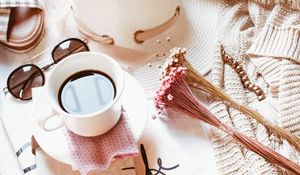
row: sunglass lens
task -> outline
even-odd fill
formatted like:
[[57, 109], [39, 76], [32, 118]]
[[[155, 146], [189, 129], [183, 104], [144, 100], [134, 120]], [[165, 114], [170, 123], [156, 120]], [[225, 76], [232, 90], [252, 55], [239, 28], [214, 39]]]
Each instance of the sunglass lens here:
[[39, 87], [44, 85], [44, 81], [45, 81], [43, 73], [41, 69], [34, 65], [25, 65], [18, 68], [14, 71], [11, 74], [8, 79], [7, 85], [8, 89], [12, 95], [16, 97], [24, 100], [28, 100], [32, 98], [32, 93], [31, 89], [35, 87]]
[[89, 51], [89, 49], [87, 45], [82, 40], [74, 38], [70, 38], [72, 39], [68, 39], [58, 44], [54, 49], [52, 53], [52, 57], [54, 61], [56, 63], [68, 56], [79, 52]]

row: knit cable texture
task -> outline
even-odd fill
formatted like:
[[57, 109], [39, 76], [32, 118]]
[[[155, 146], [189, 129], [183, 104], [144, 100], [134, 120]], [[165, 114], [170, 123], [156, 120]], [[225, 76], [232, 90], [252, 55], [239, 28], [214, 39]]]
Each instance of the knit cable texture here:
[[[219, 36], [219, 40], [225, 48], [226, 52], [243, 64], [246, 68], [250, 61], [254, 62], [260, 72], [269, 85], [269, 93], [267, 99], [261, 102], [255, 101], [250, 104], [249, 97], [238, 76], [231, 68], [223, 63], [220, 50], [220, 45], [217, 46], [212, 68], [211, 77], [211, 81], [216, 85], [224, 89], [232, 98], [241, 103], [250, 105], [255, 108], [273, 123], [278, 125], [291, 132], [300, 136], [300, 113], [298, 112], [300, 104], [300, 5], [299, 1], [269, 0], [243, 1], [236, 1], [224, 0], [219, 15], [219, 23], [220, 27]], [[212, 129], [211, 136], [218, 168], [220, 174], [247, 174], [251, 175], [270, 174], [285, 174], [286, 172], [274, 165], [269, 163], [264, 159], [236, 143], [224, 133], [216, 129]], [[221, 120], [239, 131], [271, 148], [297, 163], [300, 163], [300, 156], [298, 152], [285, 141], [280, 139], [277, 136], [269, 134], [265, 127], [234, 109], [226, 107], [226, 104], [220, 101], [214, 101], [211, 105], [211, 111]], [[252, 71], [248, 69], [247, 72]]]

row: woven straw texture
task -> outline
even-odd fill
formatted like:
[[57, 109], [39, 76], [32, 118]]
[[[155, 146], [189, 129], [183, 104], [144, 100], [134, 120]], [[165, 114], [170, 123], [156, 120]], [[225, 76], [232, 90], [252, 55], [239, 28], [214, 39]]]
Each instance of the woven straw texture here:
[[[211, 67], [211, 59], [212, 61], [214, 47], [217, 41], [216, 37], [218, 5], [220, 3], [216, 0], [185, 0], [181, 2], [182, 14], [176, 24], [166, 31], [155, 38], [144, 43], [141, 47], [145, 47], [148, 51], [161, 54], [165, 53], [165, 55], [158, 59], [154, 59], [152, 67], [145, 65], [128, 71], [137, 78], [142, 85], [149, 96], [152, 97], [159, 84], [159, 72], [163, 71], [158, 67], [164, 64], [165, 58], [169, 55], [168, 51], [174, 47], [183, 47], [188, 49], [187, 57], [192, 65], [203, 74], [208, 73]], [[162, 40], [161, 44], [156, 43], [157, 39]], [[170, 42], [165, 41], [167, 37], [171, 38]]]

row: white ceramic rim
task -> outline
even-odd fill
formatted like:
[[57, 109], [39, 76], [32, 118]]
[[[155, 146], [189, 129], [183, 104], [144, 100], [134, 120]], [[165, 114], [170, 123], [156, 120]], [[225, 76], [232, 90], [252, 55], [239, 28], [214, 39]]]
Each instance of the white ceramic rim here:
[[[85, 52], [82, 52], [74, 54], [71, 55], [65, 58], [61, 61], [56, 64], [49, 74], [48, 79], [52, 77], [56, 70], [57, 69], [67, 62], [69, 62], [77, 58], [78, 57], [79, 58], [83, 56], [81, 55], [95, 55], [101, 57], [103, 57], [111, 61], [113, 65], [117, 68], [120, 73], [121, 71], [122, 79], [120, 93], [116, 96], [112, 102], [104, 108], [100, 110], [99, 111], [84, 115], [79, 115], [67, 113], [66, 111], [62, 110], [60, 106], [59, 107], [58, 102], [51, 97], [49, 97], [50, 99], [51, 106], [59, 113], [66, 115], [69, 117], [76, 118], [88, 118], [95, 117], [102, 113], [106, 111], [120, 99], [124, 90], [125, 84], [125, 78], [124, 73], [118, 62], [116, 61], [111, 57], [105, 54], [97, 52], [89, 51]], [[45, 86], [47, 94], [52, 94], [50, 93], [52, 90], [52, 86], [47, 83], [46, 84]]]
[[[142, 136], [144, 132], [149, 119], [150, 119], [151, 111], [149, 108], [148, 100], [147, 100], [145, 91], [144, 90], [141, 85], [133, 76], [128, 73], [124, 71], [125, 80], [126, 78], [134, 80], [137, 84], [137, 88], [142, 90], [145, 101], [145, 106], [146, 113], [143, 118], [143, 123], [139, 123], [139, 128], [132, 126], [131, 125], [132, 129], [134, 138], [137, 143], [137, 145]], [[38, 126], [36, 122], [34, 123], [36, 123], [34, 127], [35, 128], [33, 134], [35, 137], [37, 142], [40, 146], [42, 150], [47, 153], [50, 157], [60, 162], [64, 163], [68, 165], [72, 165], [72, 162], [65, 158], [66, 157], [56, 156], [58, 155], [53, 152], [53, 150], [49, 151], [45, 145], [46, 143], [41, 140], [40, 141], [41, 136], [45, 136], [45, 133], [50, 134], [49, 132], [43, 130]], [[51, 132], [55, 132], [63, 135], [65, 133], [62, 133], [62, 128], [59, 129]], [[45, 92], [46, 91], [42, 90], [41, 91], [38, 95], [33, 97], [39, 99], [43, 92]], [[130, 121], [135, 121], [137, 120], [131, 120], [134, 119], [129, 116], [131, 116], [126, 107], [125, 110], [127, 110], [129, 117], [128, 117]], [[39, 116], [36, 109], [35, 111], [34, 109], [34, 116], [37, 117]], [[34, 102], [34, 108], [36, 108], [37, 102]], [[127, 85], [124, 86], [130, 86], [130, 85], [126, 83]], [[136, 115], [135, 115], [137, 117], [141, 117]], [[47, 141], [49, 140], [47, 136]], [[51, 141], [49, 143], [51, 146]], [[42, 88], [44, 87], [40, 87], [38, 88]], [[54, 136], [50, 136], [50, 138], [52, 137]], [[124, 99], [121, 100], [124, 101]], [[54, 137], [57, 138], [57, 136]], [[131, 122], [129, 123], [132, 124]], [[56, 149], [55, 152], [57, 151]]]

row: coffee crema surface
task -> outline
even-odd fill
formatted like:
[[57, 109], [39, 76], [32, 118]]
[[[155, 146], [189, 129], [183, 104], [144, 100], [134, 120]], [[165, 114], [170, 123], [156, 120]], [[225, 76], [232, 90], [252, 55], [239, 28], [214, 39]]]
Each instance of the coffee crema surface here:
[[67, 78], [61, 86], [58, 95], [59, 103], [62, 109], [68, 113], [76, 115], [85, 115], [94, 113], [101, 110], [110, 104], [114, 99], [116, 95], [116, 88], [114, 82], [110, 76], [103, 72], [95, 70], [85, 70], [74, 74]]

